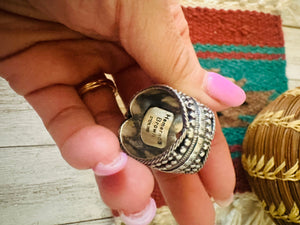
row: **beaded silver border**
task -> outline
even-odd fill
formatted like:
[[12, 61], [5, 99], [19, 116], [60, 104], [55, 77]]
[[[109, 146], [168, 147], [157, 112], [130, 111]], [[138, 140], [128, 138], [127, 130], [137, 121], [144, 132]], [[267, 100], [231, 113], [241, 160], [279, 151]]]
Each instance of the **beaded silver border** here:
[[[211, 142], [214, 136], [215, 130], [215, 117], [213, 112], [206, 106], [198, 102], [193, 98], [166, 85], [156, 85], [147, 89], [156, 88], [166, 89], [169, 91], [173, 92], [178, 99], [181, 105], [183, 113], [183, 127], [181, 136], [166, 150], [162, 154], [150, 159], [141, 159], [129, 153], [121, 142], [121, 146], [124, 151], [132, 157], [144, 164], [154, 169], [169, 173], [183, 173], [187, 174], [192, 173], [197, 173], [204, 165], [207, 159], [210, 149]], [[120, 131], [120, 136], [122, 135]]]

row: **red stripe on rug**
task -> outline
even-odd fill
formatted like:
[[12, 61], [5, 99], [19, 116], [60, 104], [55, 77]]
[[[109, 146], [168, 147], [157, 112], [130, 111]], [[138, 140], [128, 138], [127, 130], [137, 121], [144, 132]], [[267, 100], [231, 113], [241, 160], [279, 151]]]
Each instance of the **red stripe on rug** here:
[[281, 59], [285, 60], [285, 55], [283, 54], [271, 54], [253, 53], [239, 53], [235, 52], [227, 53], [206, 52], [197, 52], [197, 57], [205, 59], [209, 58], [214, 59], [214, 58], [223, 59], [244, 59], [263, 60], [272, 60]]
[[242, 193], [244, 192], [251, 191], [251, 189], [247, 179], [247, 174], [243, 168], [242, 165], [240, 158], [235, 158], [237, 159], [233, 159], [234, 169], [235, 167], [236, 179], [236, 186], [234, 192], [238, 192]]
[[229, 146], [230, 152], [242, 152], [242, 146], [240, 145], [231, 145], [233, 146]]
[[189, 8], [183, 8], [184, 13], [189, 25], [191, 39], [192, 43], [213, 44], [223, 45], [225, 44], [262, 46], [283, 47], [284, 45], [283, 33], [281, 27], [281, 18], [279, 16], [252, 11], [230, 10], [220, 10], [204, 8]]

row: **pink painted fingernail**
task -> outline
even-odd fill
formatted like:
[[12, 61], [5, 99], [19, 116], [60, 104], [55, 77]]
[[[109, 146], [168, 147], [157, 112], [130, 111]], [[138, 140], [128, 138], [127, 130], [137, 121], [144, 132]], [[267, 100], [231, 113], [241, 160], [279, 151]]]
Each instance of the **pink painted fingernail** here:
[[209, 72], [207, 73], [206, 84], [206, 89], [208, 94], [213, 98], [229, 106], [238, 106], [242, 104], [246, 99], [246, 95], [244, 91], [238, 86], [223, 76], [219, 74], [213, 72]]
[[224, 200], [215, 200], [216, 203], [221, 207], [226, 207], [230, 205], [233, 201], [234, 197], [234, 194], [232, 194], [228, 199]]
[[125, 213], [120, 212], [120, 217], [123, 222], [127, 225], [147, 225], [152, 221], [155, 216], [156, 212], [156, 204], [154, 200], [154, 199], [151, 198], [149, 203], [146, 207], [146, 208], [141, 211], [140, 212], [128, 215], [123, 214]]
[[93, 168], [95, 175], [100, 176], [107, 176], [112, 175], [118, 172], [124, 168], [127, 162], [128, 158], [127, 154], [123, 153], [125, 152], [120, 152], [119, 156], [112, 162], [108, 164], [98, 163], [94, 169]]

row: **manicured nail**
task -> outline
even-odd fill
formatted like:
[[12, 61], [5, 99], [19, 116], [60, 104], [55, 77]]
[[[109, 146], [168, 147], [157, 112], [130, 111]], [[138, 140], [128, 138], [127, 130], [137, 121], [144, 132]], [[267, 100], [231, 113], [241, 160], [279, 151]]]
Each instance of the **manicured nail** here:
[[224, 200], [215, 200], [216, 203], [221, 207], [228, 207], [232, 202], [234, 198], [234, 194], [232, 194], [228, 199]]
[[152, 221], [155, 216], [156, 212], [156, 204], [154, 200], [154, 199], [151, 198], [149, 203], [146, 207], [146, 208], [141, 211], [140, 212], [128, 215], [123, 214], [125, 213], [120, 212], [120, 217], [123, 222], [127, 225], [147, 225]]
[[98, 163], [94, 169], [93, 168], [95, 175], [100, 176], [107, 176], [112, 175], [118, 172], [124, 168], [127, 162], [128, 158], [127, 154], [123, 153], [125, 152], [120, 152], [119, 156], [112, 162], [108, 164]]
[[206, 84], [206, 89], [208, 94], [213, 98], [229, 106], [238, 106], [242, 104], [246, 99], [246, 95], [244, 91], [238, 86], [223, 76], [219, 74], [213, 72], [209, 72], [207, 73]]

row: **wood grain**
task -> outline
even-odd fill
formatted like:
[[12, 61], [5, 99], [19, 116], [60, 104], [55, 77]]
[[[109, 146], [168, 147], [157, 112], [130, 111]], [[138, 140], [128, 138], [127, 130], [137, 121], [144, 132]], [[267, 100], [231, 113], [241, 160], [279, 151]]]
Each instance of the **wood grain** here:
[[4, 79], [0, 78], [0, 144], [1, 147], [18, 146], [45, 145], [54, 144], [54, 142], [44, 127], [41, 120], [29, 104], [25, 100], [22, 96], [17, 95], [11, 88], [10, 90], [8, 83]]
[[289, 0], [291, 1], [286, 1], [286, 5], [285, 3], [282, 9], [281, 7], [282, 13], [282, 15], [281, 16], [283, 21], [283, 25], [286, 26], [290, 27], [299, 28], [300, 26], [300, 1], [298, 0]]
[[103, 219], [93, 220], [87, 221], [83, 221], [76, 223], [60, 224], [58, 225], [111, 225], [115, 224], [113, 219], [111, 218], [105, 218]]
[[300, 37], [300, 29], [298, 28], [283, 27], [284, 36], [285, 40], [286, 56], [287, 65], [286, 70], [286, 74], [289, 79], [294, 80], [300, 80]]
[[1, 162], [0, 167], [1, 180], [0, 187], [0, 203], [1, 207], [0, 220], [0, 224], [19, 224], [17, 225], [69, 223], [88, 220], [106, 218], [111, 217], [110, 209], [105, 206], [101, 200], [94, 180], [94, 176], [92, 171], [79, 171], [72, 168], [61, 158], [59, 151], [54, 144], [50, 146], [19, 147], [1, 148], [0, 153]]

